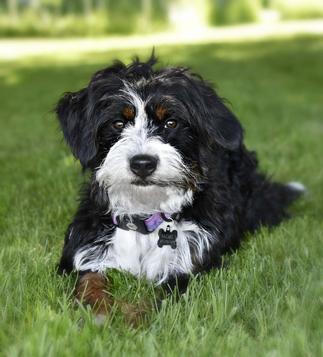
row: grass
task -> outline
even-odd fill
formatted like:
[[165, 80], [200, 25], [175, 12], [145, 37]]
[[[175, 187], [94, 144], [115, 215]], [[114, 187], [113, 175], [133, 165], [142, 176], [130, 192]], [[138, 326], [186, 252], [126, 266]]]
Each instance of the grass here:
[[273, 0], [271, 3], [272, 7], [280, 12], [282, 19], [305, 19], [322, 18], [323, 14], [323, 5], [322, 1], [318, 0]]
[[[0, 72], [0, 172], [1, 180], [0, 201], [0, 226], [1, 230], [0, 273], [0, 356], [108, 356], [112, 355], [221, 356], [320, 356], [323, 352], [323, 287], [322, 283], [323, 229], [322, 215], [323, 209], [323, 107], [323, 39], [316, 37], [237, 44], [224, 44], [157, 48], [160, 57], [166, 63], [188, 65], [218, 85], [220, 94], [228, 98], [246, 130], [247, 146], [258, 151], [262, 169], [272, 174], [274, 178], [282, 181], [299, 180], [308, 187], [309, 193], [292, 207], [294, 217], [269, 233], [265, 228], [246, 240], [238, 252], [227, 258], [229, 267], [192, 281], [187, 294], [177, 303], [170, 299], [165, 302], [160, 313], [152, 313], [148, 321], [137, 329], [128, 328], [116, 311], [102, 328], [96, 327], [86, 309], [76, 309], [71, 296], [74, 279], [58, 277], [54, 270], [62, 246], [64, 232], [75, 210], [78, 186], [83, 179], [79, 167], [62, 141], [58, 126], [50, 110], [62, 92], [79, 88], [85, 84], [92, 73], [116, 57], [128, 60], [133, 51], [111, 52], [94, 56], [89, 54], [68, 61], [55, 58], [27, 59], [1, 63]], [[151, 295], [151, 288], [146, 282], [137, 280], [125, 274], [113, 273], [114, 294], [131, 300], [139, 300]], [[147, 51], [136, 51], [147, 57]]]

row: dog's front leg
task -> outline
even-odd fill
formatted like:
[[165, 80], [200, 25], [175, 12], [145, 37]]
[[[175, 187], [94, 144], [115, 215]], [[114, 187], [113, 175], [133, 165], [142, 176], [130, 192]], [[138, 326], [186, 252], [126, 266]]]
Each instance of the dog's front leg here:
[[163, 286], [163, 290], [165, 291], [167, 295], [174, 294], [174, 292], [178, 298], [180, 295], [185, 293], [187, 289], [189, 281], [189, 275], [185, 274], [180, 274], [175, 276], [171, 276]]
[[120, 310], [124, 317], [127, 324], [134, 327], [138, 326], [143, 320], [146, 314], [150, 309], [149, 304], [145, 303], [136, 305], [120, 300], [115, 300], [109, 291], [111, 288], [111, 284], [106, 276], [97, 272], [85, 272], [79, 278], [75, 290], [76, 299], [84, 305], [90, 306], [95, 315], [96, 323], [100, 325], [105, 321], [105, 318], [110, 311], [113, 305], [114, 305]]
[[75, 291], [75, 295], [77, 300], [85, 305], [89, 305], [98, 318], [106, 315], [110, 311], [113, 304], [113, 299], [108, 290], [110, 285], [108, 279], [103, 274], [96, 272], [88, 272], [82, 274], [78, 279]]

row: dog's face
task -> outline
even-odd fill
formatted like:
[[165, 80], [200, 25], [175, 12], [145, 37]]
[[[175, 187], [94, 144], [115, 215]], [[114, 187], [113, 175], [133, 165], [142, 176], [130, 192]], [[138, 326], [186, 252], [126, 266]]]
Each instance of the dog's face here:
[[207, 161], [211, 159], [213, 150], [236, 150], [242, 143], [242, 130], [240, 124], [215, 93], [204, 81], [182, 68], [176, 68], [153, 70], [154, 58], [145, 63], [134, 61], [128, 68], [120, 62], [95, 74], [87, 87], [78, 92], [66, 94], [58, 104], [57, 111], [65, 137], [74, 154], [85, 168], [91, 169], [97, 182], [108, 193], [110, 209], [119, 214], [148, 214], [158, 211], [173, 213], [180, 211], [182, 207], [191, 203], [195, 194], [208, 179]]

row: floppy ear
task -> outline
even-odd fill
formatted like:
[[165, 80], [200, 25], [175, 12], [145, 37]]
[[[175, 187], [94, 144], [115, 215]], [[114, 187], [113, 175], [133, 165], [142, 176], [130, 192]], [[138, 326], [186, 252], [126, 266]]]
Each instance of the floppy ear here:
[[228, 109], [219, 97], [212, 91], [213, 93], [212, 97], [208, 99], [208, 103], [207, 107], [208, 117], [209, 134], [217, 143], [223, 147], [229, 150], [233, 151], [237, 149], [241, 146], [243, 138], [243, 131], [242, 127], [240, 123], [233, 113]]
[[75, 157], [78, 158], [84, 168], [88, 167], [89, 163], [95, 156], [97, 152], [96, 143], [96, 135], [99, 124], [92, 120], [91, 119], [87, 109], [88, 107], [88, 96], [87, 89], [83, 89], [74, 93], [67, 93], [61, 98], [56, 107], [56, 111], [64, 136], [72, 151]]
[[190, 78], [193, 80], [195, 89], [198, 93], [198, 99], [195, 98], [199, 113], [199, 116], [197, 112], [197, 117], [200, 117], [201, 122], [199, 127], [205, 130], [202, 134], [210, 143], [214, 142], [228, 150], [235, 150], [239, 148], [242, 143], [243, 137], [243, 130], [241, 125], [233, 113], [229, 110], [211, 87], [199, 77], [194, 76]]

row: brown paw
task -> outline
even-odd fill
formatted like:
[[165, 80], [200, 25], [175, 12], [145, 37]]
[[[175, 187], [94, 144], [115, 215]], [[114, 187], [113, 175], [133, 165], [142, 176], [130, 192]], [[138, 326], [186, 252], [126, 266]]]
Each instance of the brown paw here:
[[150, 309], [148, 303], [133, 304], [119, 301], [118, 304], [126, 322], [128, 325], [135, 328], [141, 325], [144, 321]]
[[80, 278], [76, 287], [75, 294], [77, 300], [81, 302], [85, 305], [90, 305], [96, 315], [106, 315], [111, 309], [113, 302], [112, 296], [108, 294], [107, 290], [108, 286], [108, 279], [103, 275], [99, 273], [92, 273], [92, 272], [84, 275]]

